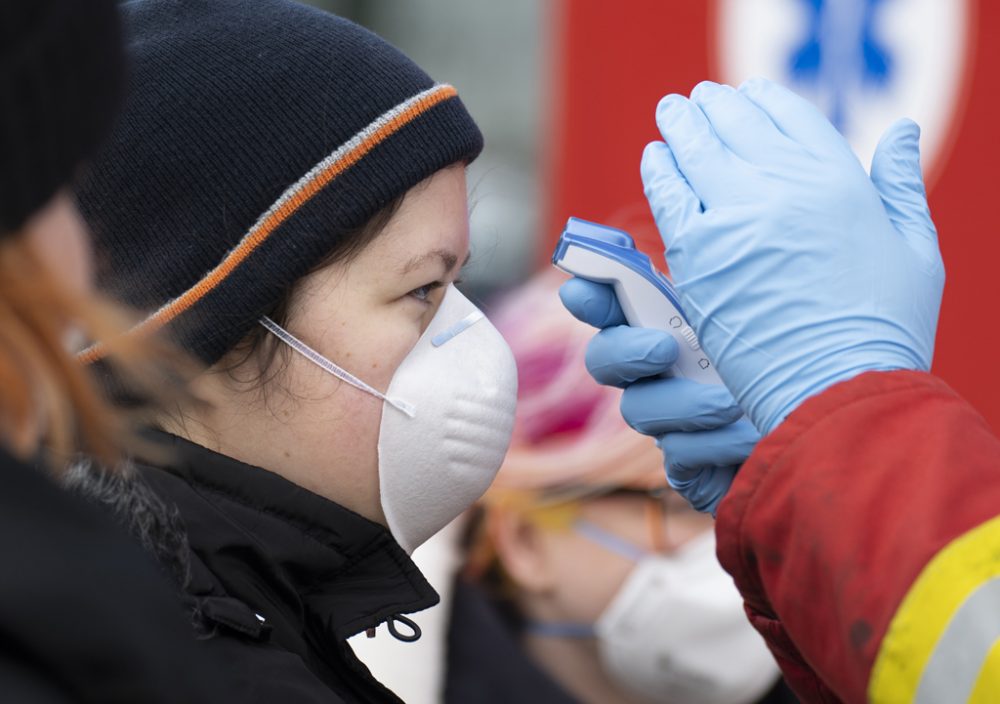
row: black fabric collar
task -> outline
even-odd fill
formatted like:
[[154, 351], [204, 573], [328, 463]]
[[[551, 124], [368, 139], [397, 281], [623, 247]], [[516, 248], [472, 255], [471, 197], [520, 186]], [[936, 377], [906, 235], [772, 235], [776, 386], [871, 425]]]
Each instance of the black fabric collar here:
[[[339, 505], [298, 486], [269, 471], [243, 463], [169, 434], [155, 431], [148, 436], [169, 450], [172, 458], [166, 466], [137, 465], [144, 479], [165, 499], [176, 504], [184, 520], [194, 558], [188, 594], [197, 600], [197, 608], [210, 611], [213, 619], [254, 637], [273, 627], [273, 638], [293, 650], [306, 652], [332, 640], [338, 642], [398, 615], [425, 609], [439, 602], [439, 597], [387, 529]], [[248, 607], [243, 612], [234, 599]]]

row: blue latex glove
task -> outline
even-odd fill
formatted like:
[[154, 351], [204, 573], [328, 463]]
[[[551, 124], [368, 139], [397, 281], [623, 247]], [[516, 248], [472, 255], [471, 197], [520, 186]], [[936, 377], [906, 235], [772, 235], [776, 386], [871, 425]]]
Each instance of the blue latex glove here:
[[698, 383], [687, 379], [658, 377], [675, 363], [679, 349], [672, 336], [660, 330], [629, 327], [612, 288], [608, 286], [574, 278], [566, 282], [559, 291], [566, 308], [580, 320], [602, 329], [589, 344], [586, 356], [587, 369], [599, 383], [624, 388], [621, 404], [622, 416], [636, 431], [656, 437], [664, 456], [669, 484], [697, 510], [714, 513], [729, 487], [738, 468], [753, 449], [760, 436], [725, 387]]
[[685, 312], [726, 384], [762, 434], [770, 432], [803, 401], [834, 384], [870, 370], [930, 369], [944, 274], [934, 226], [930, 218], [919, 163], [919, 127], [906, 119], [891, 125], [876, 149], [869, 177], [841, 135], [814, 106], [776, 84], [756, 78], [736, 89], [711, 83], [699, 84], [689, 100], [677, 95], [666, 96], [657, 107], [656, 120], [664, 139], [645, 148], [641, 170], [646, 193], [665, 245], [671, 272]]

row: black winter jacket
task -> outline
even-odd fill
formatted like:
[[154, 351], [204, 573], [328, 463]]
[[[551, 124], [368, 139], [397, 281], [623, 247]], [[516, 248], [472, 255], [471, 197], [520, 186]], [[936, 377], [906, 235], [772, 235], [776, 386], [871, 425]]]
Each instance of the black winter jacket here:
[[229, 700], [245, 703], [398, 702], [398, 698], [375, 680], [346, 643], [348, 637], [438, 603], [438, 597], [406, 553], [385, 528], [261, 468], [253, 467], [163, 432], [153, 436], [168, 447], [173, 457], [168, 466], [137, 465], [141, 478], [160, 498], [177, 507], [186, 529], [191, 554], [189, 576], [181, 598], [201, 623], [203, 651], [226, 662], [224, 678]]
[[108, 516], [57, 486], [42, 470], [22, 464], [0, 449], [0, 701], [14, 703], [193, 704], [223, 701], [209, 674], [211, 663], [199, 652], [185, 616], [152, 561]]

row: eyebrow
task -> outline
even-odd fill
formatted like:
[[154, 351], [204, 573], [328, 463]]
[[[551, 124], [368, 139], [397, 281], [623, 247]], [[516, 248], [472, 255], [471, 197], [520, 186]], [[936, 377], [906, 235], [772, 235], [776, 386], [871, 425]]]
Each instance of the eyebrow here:
[[[414, 257], [407, 261], [400, 270], [400, 274], [404, 275], [424, 264], [429, 260], [436, 258], [440, 260], [445, 267], [446, 271], [449, 272], [454, 268], [458, 261], [458, 257], [452, 252], [444, 249], [436, 249]], [[462, 264], [463, 268], [468, 263], [471, 257], [471, 251], [466, 257]]]

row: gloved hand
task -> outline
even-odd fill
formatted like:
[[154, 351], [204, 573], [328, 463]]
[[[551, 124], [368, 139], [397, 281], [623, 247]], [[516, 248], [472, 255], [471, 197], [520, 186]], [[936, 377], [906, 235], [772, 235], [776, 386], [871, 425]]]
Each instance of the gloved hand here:
[[612, 287], [575, 278], [563, 284], [559, 294], [566, 306], [578, 319], [602, 329], [589, 344], [586, 356], [587, 368], [599, 383], [624, 388], [621, 404], [623, 418], [637, 431], [655, 437], [664, 455], [668, 481], [697, 510], [714, 514], [720, 501], [728, 489], [739, 466], [751, 452], [760, 436], [725, 387], [699, 383], [681, 378], [658, 377], [673, 365], [679, 350], [672, 336], [660, 330], [628, 327]]
[[814, 106], [776, 84], [755, 78], [738, 89], [711, 83], [699, 84], [689, 100], [673, 94], [660, 101], [655, 118], [666, 143], [654, 142], [645, 149], [641, 169], [645, 190], [665, 245], [668, 263], [683, 307], [700, 340], [730, 390], [762, 434], [770, 432], [803, 401], [834, 384], [870, 370], [930, 369], [944, 274], [934, 226], [930, 218], [919, 163], [919, 127], [906, 119], [891, 125], [877, 147], [869, 177], [841, 135]]

